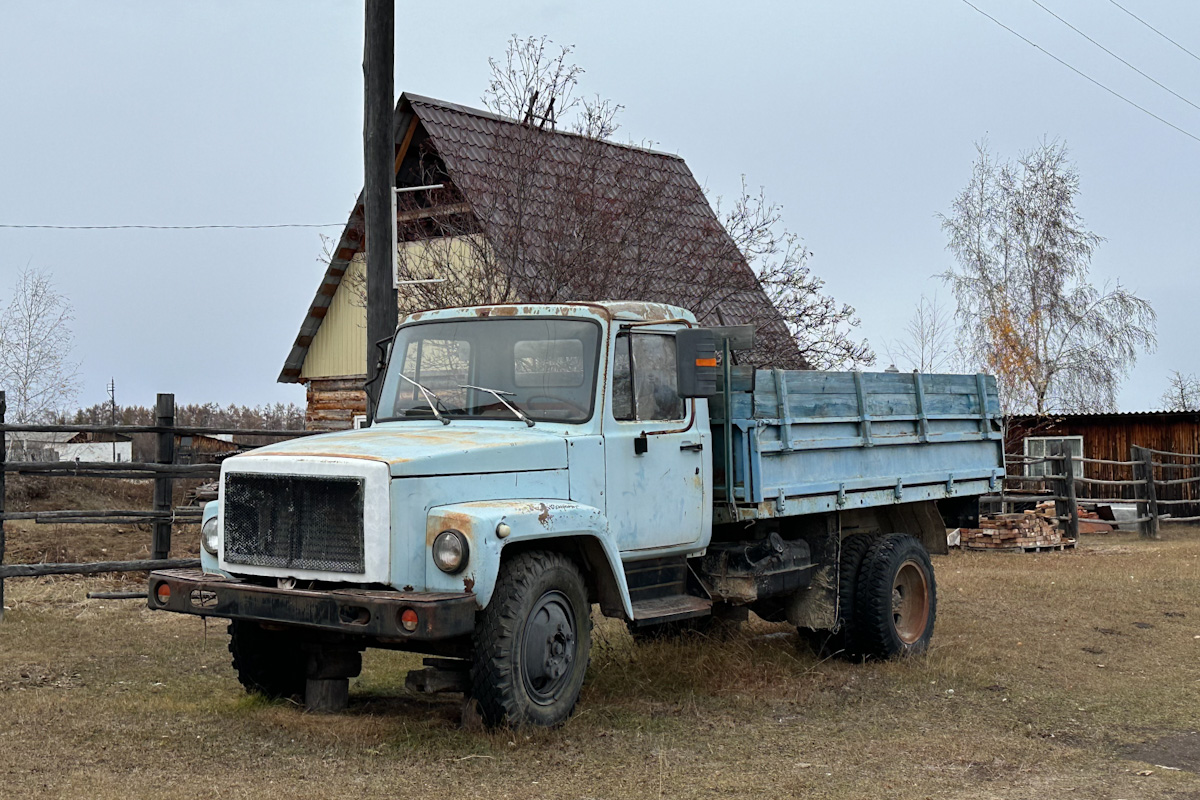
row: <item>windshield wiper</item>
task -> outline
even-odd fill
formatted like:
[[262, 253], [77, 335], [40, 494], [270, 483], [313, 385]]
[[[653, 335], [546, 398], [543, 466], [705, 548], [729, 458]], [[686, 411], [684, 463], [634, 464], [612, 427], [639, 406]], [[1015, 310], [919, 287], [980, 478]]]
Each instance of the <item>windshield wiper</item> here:
[[437, 395], [416, 381], [408, 377], [398, 370], [397, 375], [402, 379], [420, 390], [425, 400], [429, 406], [435, 418], [444, 425], [448, 425], [450, 422], [449, 418], [442, 416], [438, 411], [436, 405], [441, 404], [445, 409], [445, 405]]
[[504, 396], [514, 396], [513, 392], [498, 390], [480, 386], [472, 385], [460, 385], [459, 388], [476, 390], [486, 392], [492, 394], [501, 403], [528, 426], [533, 427], [536, 423], [518, 408], [504, 399]]

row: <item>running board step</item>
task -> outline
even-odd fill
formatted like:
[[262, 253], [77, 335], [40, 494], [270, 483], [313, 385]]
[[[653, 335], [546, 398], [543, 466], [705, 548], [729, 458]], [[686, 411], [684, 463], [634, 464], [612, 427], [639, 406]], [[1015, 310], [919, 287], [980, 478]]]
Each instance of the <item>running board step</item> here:
[[691, 595], [671, 595], [650, 599], [639, 600], [633, 603], [634, 626], [638, 626], [668, 622], [704, 616], [711, 613], [712, 601]]

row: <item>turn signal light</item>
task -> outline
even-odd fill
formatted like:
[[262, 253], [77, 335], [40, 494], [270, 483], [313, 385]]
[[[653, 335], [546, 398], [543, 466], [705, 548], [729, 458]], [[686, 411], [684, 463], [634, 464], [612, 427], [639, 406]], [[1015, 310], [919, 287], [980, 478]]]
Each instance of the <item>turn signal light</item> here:
[[160, 605], [165, 605], [170, 601], [171, 591], [169, 584], [164, 582], [157, 585], [155, 592], [157, 600]]
[[410, 608], [403, 611], [400, 619], [402, 627], [408, 632], [412, 632], [417, 629], [419, 621], [418, 616], [415, 610]]

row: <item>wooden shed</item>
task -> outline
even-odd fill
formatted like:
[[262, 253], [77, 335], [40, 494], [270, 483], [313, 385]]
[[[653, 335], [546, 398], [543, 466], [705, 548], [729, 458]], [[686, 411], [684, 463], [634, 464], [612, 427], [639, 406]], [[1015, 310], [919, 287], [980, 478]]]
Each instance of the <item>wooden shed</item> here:
[[[1163, 453], [1200, 454], [1200, 412], [1169, 412], [1165, 411], [1058, 415], [1024, 415], [1009, 417], [1006, 429], [1006, 452], [1011, 455], [1040, 457], [1046, 454], [1048, 445], [1057, 442], [1068, 443], [1074, 455], [1109, 461], [1130, 461], [1132, 446], [1149, 448]], [[1170, 512], [1177, 516], [1189, 516], [1200, 512], [1200, 485], [1193, 483], [1158, 487], [1159, 499], [1196, 499], [1197, 505], [1176, 505]], [[1115, 465], [1084, 463], [1083, 477], [1104, 480], [1128, 480], [1133, 477], [1129, 468]], [[1122, 486], [1088, 485], [1080, 494], [1115, 500], [1136, 500], [1136, 487]], [[1160, 467], [1156, 471], [1158, 479], [1172, 480], [1199, 474], [1200, 470], [1186, 470]], [[1009, 474], [1045, 474], [1045, 465], [1018, 465], [1010, 465]], [[1156, 455], [1154, 460], [1167, 464], [1200, 464], [1200, 458], [1181, 458], [1177, 456]]]

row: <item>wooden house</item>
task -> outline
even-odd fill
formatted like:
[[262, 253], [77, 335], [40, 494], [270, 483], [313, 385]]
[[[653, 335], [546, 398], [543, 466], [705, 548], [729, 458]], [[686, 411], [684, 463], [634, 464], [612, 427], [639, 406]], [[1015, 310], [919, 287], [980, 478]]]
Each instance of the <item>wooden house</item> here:
[[[780, 367], [806, 366], [792, 337], [751, 269], [716, 216], [699, 184], [680, 156], [600, 140], [417, 95], [403, 94], [394, 113], [396, 186], [406, 203], [397, 213], [400, 258], [417, 244], [439, 242], [451, 259], [499, 274], [484, 276], [483, 284], [541, 277], [546, 285], [505, 295], [503, 302], [539, 302], [581, 300], [640, 300], [668, 302], [692, 309], [705, 324], [756, 324], [761, 347], [771, 347], [770, 360]], [[306, 426], [310, 429], [348, 429], [365, 410], [364, 384], [368, 354], [362, 286], [365, 272], [363, 205], [360, 193], [277, 380], [307, 385]], [[623, 278], [645, 279], [596, 282], [597, 238], [603, 262]], [[399, 287], [401, 308], [435, 307], [435, 302], [413, 303], [404, 285]], [[590, 262], [571, 250], [571, 235], [588, 242]], [[479, 255], [504, 251], [505, 257], [489, 259]], [[587, 186], [571, 177], [586, 171]], [[470, 298], [442, 306], [481, 302]], [[434, 269], [429, 282], [441, 280]], [[585, 204], [589, 214], [576, 213]]]

